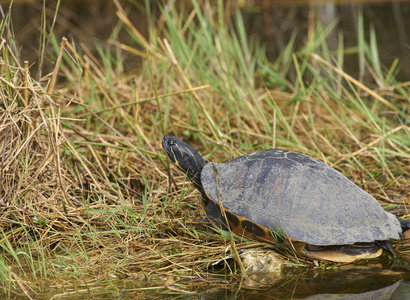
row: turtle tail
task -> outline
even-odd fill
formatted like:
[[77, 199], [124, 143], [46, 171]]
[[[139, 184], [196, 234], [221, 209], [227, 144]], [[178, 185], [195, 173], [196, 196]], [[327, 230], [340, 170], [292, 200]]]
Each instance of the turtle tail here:
[[391, 244], [389, 240], [383, 240], [381, 241], [376, 241], [376, 244], [389, 252], [393, 258], [394, 260], [396, 257], [396, 256], [392, 248]]

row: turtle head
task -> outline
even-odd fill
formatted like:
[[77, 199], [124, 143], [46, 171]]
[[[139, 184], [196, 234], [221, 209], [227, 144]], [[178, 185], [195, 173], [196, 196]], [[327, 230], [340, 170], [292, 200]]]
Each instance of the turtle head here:
[[201, 181], [201, 172], [205, 164], [204, 160], [197, 150], [187, 143], [175, 137], [166, 135], [163, 139], [162, 146], [165, 151], [173, 164], [183, 171], [187, 176], [193, 183], [198, 190], [203, 194], [203, 189]]

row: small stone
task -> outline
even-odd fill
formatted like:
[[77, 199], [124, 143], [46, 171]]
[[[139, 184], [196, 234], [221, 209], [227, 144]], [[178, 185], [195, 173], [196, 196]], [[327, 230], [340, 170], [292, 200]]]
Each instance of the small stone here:
[[270, 285], [281, 279], [285, 278], [285, 272], [291, 268], [289, 261], [279, 254], [273, 251], [264, 249], [256, 248], [248, 249], [243, 252], [239, 255], [243, 264], [245, 268], [247, 277], [245, 283], [248, 286], [264, 284]]

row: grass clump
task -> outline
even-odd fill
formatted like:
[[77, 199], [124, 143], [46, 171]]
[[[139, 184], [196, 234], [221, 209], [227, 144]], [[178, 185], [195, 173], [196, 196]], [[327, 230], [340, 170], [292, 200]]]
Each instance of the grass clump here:
[[[96, 46], [96, 55], [84, 45], [79, 47], [44, 30], [45, 38], [41, 49], [48, 49], [41, 60], [54, 61], [53, 71], [39, 79], [33, 78], [29, 64], [21, 64], [18, 48], [10, 34], [10, 22], [3, 20], [1, 36], [0, 94], [1, 196], [0, 280], [5, 295], [18, 294], [33, 297], [47, 290], [62, 293], [84, 292], [89, 295], [103, 294], [98, 283], [108, 283], [105, 291], [118, 292], [118, 278], [134, 278], [132, 284], [140, 292], [157, 289], [183, 293], [202, 285], [199, 279], [218, 287], [214, 280], [224, 278], [223, 287], [234, 285], [231, 275], [208, 274], [204, 266], [223, 256], [230, 241], [201, 222], [203, 216], [197, 194], [178, 171], [170, 170], [160, 145], [164, 133], [175, 135], [195, 145], [209, 159], [222, 162], [259, 149], [278, 147], [305, 153], [333, 165], [399, 215], [407, 216], [410, 142], [408, 122], [409, 84], [394, 81], [397, 63], [386, 69], [381, 68], [374, 46], [375, 32], [371, 33], [371, 41], [360, 40], [367, 70], [375, 80], [367, 85], [351, 78], [331, 57], [336, 56], [341, 66], [345, 55], [341, 36], [336, 54], [326, 48], [326, 38], [333, 31], [317, 26], [304, 49], [294, 49], [294, 38], [275, 62], [267, 62], [263, 43], [247, 36], [239, 10], [226, 20], [223, 0], [214, 7], [192, 1], [191, 6], [162, 8], [159, 19], [148, 9], [149, 39], [145, 39], [133, 25], [124, 8], [115, 0], [119, 22], [111, 36], [111, 47]], [[127, 73], [124, 52], [131, 52], [144, 62], [137, 74]], [[241, 248], [253, 247], [258, 243], [236, 239]], [[118, 34], [125, 31], [129, 34], [127, 41], [120, 41]], [[163, 284], [171, 276], [178, 280], [178, 284]], [[408, 251], [404, 246], [398, 245], [397, 250]]]

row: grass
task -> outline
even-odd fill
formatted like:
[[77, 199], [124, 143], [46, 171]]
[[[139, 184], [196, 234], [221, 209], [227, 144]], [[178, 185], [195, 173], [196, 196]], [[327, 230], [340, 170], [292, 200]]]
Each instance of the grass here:
[[[223, 162], [253, 151], [275, 147], [301, 152], [325, 161], [342, 172], [398, 215], [408, 218], [409, 184], [410, 175], [409, 82], [398, 82], [394, 79], [401, 62], [394, 61], [391, 66], [383, 67], [378, 56], [375, 29], [371, 27], [369, 42], [362, 31], [354, 53], [359, 56], [360, 70], [373, 79], [366, 84], [343, 72], [343, 63], [351, 51], [344, 48], [342, 33], [338, 37], [339, 45], [335, 53], [329, 50], [325, 42], [334, 29], [313, 25], [310, 38], [302, 49], [295, 49], [295, 34], [276, 61], [268, 62], [262, 42], [247, 36], [239, 10], [229, 19], [225, 18], [223, 0], [213, 7], [206, 3], [201, 6], [195, 1], [183, 8], [169, 7], [163, 10], [158, 20], [148, 9], [149, 39], [145, 39], [132, 24], [123, 8], [115, 0], [119, 21], [110, 38], [111, 47], [96, 46], [96, 56], [86, 47], [57, 37], [44, 24], [39, 61], [54, 61], [53, 71], [38, 80], [30, 74], [32, 69], [20, 62], [18, 46], [12, 39], [12, 22], [4, 19], [1, 25], [1, 74], [0, 78], [1, 192], [0, 280], [4, 296], [27, 296], [35, 298], [50, 290], [57, 297], [77, 292], [86, 295], [104, 295], [107, 291], [119, 293], [120, 279], [136, 279], [129, 283], [138, 292], [187, 293], [210, 286], [224, 288], [235, 285], [241, 273], [223, 274], [208, 273], [206, 266], [225, 255], [232, 240], [204, 224], [198, 194], [177, 169], [170, 166], [161, 147], [163, 134], [172, 134], [190, 142], [209, 160]], [[137, 74], [126, 72], [125, 51], [144, 61]], [[264, 245], [234, 237], [237, 249]], [[393, 245], [398, 253], [408, 255], [408, 247], [400, 242]], [[120, 43], [119, 32], [128, 32], [128, 40]], [[163, 285], [171, 276], [176, 280], [173, 284]]]

